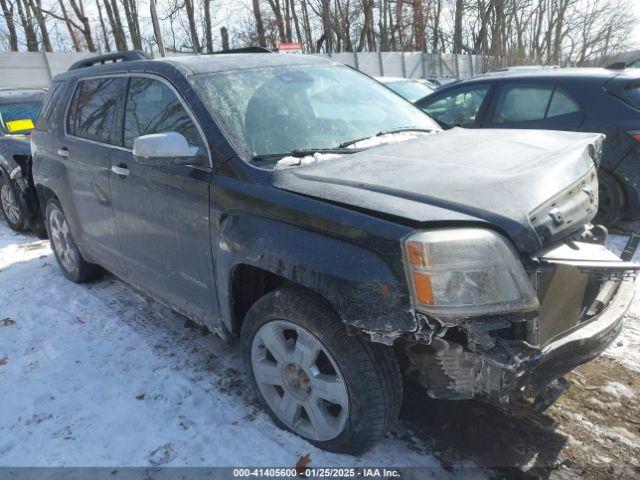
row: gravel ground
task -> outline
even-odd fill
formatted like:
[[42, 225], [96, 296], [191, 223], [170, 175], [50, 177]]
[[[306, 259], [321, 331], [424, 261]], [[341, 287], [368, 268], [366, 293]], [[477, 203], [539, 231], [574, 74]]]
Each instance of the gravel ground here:
[[[111, 276], [90, 285], [74, 285], [60, 274], [47, 242], [11, 232], [4, 224], [0, 227], [0, 466], [241, 466], [245, 465], [294, 466], [301, 455], [310, 454], [310, 466], [372, 466], [425, 467], [418, 478], [470, 477], [630, 478], [640, 476], [640, 421], [638, 411], [640, 392], [640, 299], [635, 299], [623, 334], [604, 356], [568, 375], [573, 385], [545, 414], [535, 414], [525, 405], [517, 405], [508, 411], [476, 402], [439, 402], [427, 399], [419, 388], [408, 388], [400, 422], [372, 451], [359, 458], [324, 453], [292, 434], [277, 429], [257, 406], [242, 367], [237, 349], [202, 331], [155, 302], [132, 292], [125, 284]], [[618, 250], [625, 239], [613, 236], [611, 246]]]

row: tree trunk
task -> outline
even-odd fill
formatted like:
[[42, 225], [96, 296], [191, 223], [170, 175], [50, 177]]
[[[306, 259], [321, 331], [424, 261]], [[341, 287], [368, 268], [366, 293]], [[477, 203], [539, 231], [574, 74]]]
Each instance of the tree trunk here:
[[200, 52], [200, 47], [197, 30], [195, 19], [194, 6], [193, 0], [185, 0], [185, 6], [187, 14], [192, 45], [193, 52], [196, 53]]
[[259, 0], [253, 0], [253, 11], [256, 23], [256, 28], [258, 39], [258, 44], [262, 47], [266, 47], [264, 24], [262, 19], [262, 15], [260, 9], [260, 4]]
[[[209, 54], [213, 53], [212, 27], [210, 9], [210, 0], [203, 0], [204, 11], [205, 21], [205, 29], [206, 49]], [[223, 26], [221, 29], [221, 34], [223, 29], [226, 30]], [[227, 45], [228, 43], [228, 37], [227, 39]], [[223, 45], [223, 50], [225, 49]]]
[[42, 0], [28, 0], [30, 7], [34, 14], [39, 27], [42, 40], [43, 46], [45, 52], [51, 52], [53, 51], [48, 30], [48, 29], [42, 8]]
[[68, 13], [64, 4], [63, 0], [58, 0], [61, 8], [63, 21], [67, 27], [72, 43], [74, 50], [78, 52], [82, 51], [77, 36], [76, 32], [69, 18]]
[[307, 53], [315, 53], [316, 51], [311, 30], [308, 9], [307, 0], [301, 0], [303, 19], [303, 27], [305, 40], [307, 47]]
[[29, 52], [38, 52], [38, 41], [33, 25], [29, 5], [26, 0], [24, 0], [24, 5], [22, 4], [23, 0], [16, 0], [16, 5], [18, 9], [18, 13], [24, 32], [27, 44], [27, 48]]
[[322, 19], [324, 34], [326, 45], [326, 50], [329, 54], [333, 52], [333, 38], [331, 22], [330, 13], [330, 7], [329, 0], [322, 0]]
[[294, 0], [290, 0], [290, 2], [291, 13], [296, 33], [297, 42], [302, 44], [303, 42], [302, 36], [301, 33], [300, 25], [296, 10], [295, 9], [295, 5]]
[[274, 15], [278, 32], [280, 42], [284, 43], [287, 42], [287, 39], [284, 22], [279, 0], [268, 0], [268, 2]]
[[106, 52], [111, 52], [111, 48], [108, 35], [103, 16], [101, 7], [100, 0], [96, 0], [101, 30], [103, 37], [104, 45]]
[[90, 52], [95, 52], [96, 48], [92, 37], [91, 28], [89, 18], [85, 15], [82, 0], [68, 0], [76, 16], [79, 20], [83, 27], [81, 31], [84, 37], [87, 47]]
[[440, 38], [440, 24], [441, 4], [441, 0], [437, 0], [434, 13], [434, 19], [432, 41], [432, 53], [438, 53], [438, 45]]
[[128, 49], [128, 47], [117, 5], [115, 0], [104, 0], [105, 9], [108, 17], [115, 43], [117, 51], [124, 51]]
[[13, 10], [13, 6], [9, 7], [7, 0], [0, 0], [0, 5], [2, 9], [3, 16], [6, 22], [9, 35], [9, 46], [11, 51], [18, 51], [18, 41], [17, 34], [14, 23]]
[[124, 8], [126, 21], [129, 29], [129, 33], [133, 47], [133, 48], [138, 50], [142, 50], [142, 42], [139, 29], [137, 12], [136, 9], [135, 1], [127, 0], [120, 0]]
[[454, 21], [453, 44], [453, 53], [460, 54], [462, 53], [462, 25], [464, 4], [464, 0], [456, 0], [455, 15]]

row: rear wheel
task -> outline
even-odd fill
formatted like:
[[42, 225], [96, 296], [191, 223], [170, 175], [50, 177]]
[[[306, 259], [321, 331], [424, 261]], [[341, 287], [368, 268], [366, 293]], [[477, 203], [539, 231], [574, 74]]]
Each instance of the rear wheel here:
[[599, 205], [597, 214], [593, 221], [596, 224], [600, 224], [609, 227], [613, 227], [621, 218], [625, 202], [624, 192], [620, 183], [616, 180], [614, 176], [605, 171], [601, 170], [598, 172], [599, 190]]
[[385, 435], [398, 415], [402, 397], [402, 386], [399, 368], [389, 348], [367, 342], [347, 334], [345, 326], [330, 308], [312, 295], [295, 289], [283, 288], [265, 295], [252, 306], [242, 326], [241, 341], [246, 365], [261, 401], [276, 424], [297, 434], [323, 449], [343, 453], [360, 454]]
[[86, 261], [82, 256], [77, 247], [70, 230], [65, 216], [58, 202], [52, 199], [47, 203], [46, 212], [47, 228], [49, 235], [51, 246], [58, 264], [64, 275], [69, 279], [77, 283], [81, 283], [95, 279], [99, 275], [100, 271], [99, 267]]
[[0, 201], [3, 215], [10, 228], [16, 231], [23, 231], [26, 227], [26, 220], [15, 194], [14, 187], [10, 179], [8, 182], [5, 177], [0, 173]]

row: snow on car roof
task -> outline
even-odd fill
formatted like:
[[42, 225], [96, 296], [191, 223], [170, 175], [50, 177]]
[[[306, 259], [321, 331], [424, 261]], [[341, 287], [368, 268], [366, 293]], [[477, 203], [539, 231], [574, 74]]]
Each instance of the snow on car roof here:
[[210, 73], [231, 70], [276, 66], [311, 65], [324, 64], [326, 65], [337, 64], [328, 59], [312, 55], [307, 55], [267, 53], [241, 53], [237, 54], [224, 54], [170, 57], [154, 60], [182, 66], [189, 70], [194, 74]]

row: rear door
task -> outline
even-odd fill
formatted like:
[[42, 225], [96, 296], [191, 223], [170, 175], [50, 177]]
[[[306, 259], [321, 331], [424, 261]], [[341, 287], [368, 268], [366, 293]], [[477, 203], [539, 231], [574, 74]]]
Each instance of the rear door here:
[[112, 212], [110, 189], [110, 159], [117, 146], [126, 89], [126, 79], [119, 77], [102, 77], [78, 81], [66, 115], [65, 134], [57, 146], [55, 153], [66, 167], [71, 201], [62, 205], [66, 214], [77, 227], [74, 236], [93, 260], [118, 274], [123, 273], [124, 265], [119, 257], [120, 250]]
[[[130, 282], [153, 295], [176, 310], [190, 317], [212, 324], [217, 317], [217, 301], [213, 279], [213, 268], [209, 221], [209, 188], [212, 171], [207, 146], [199, 128], [187, 105], [172, 86], [160, 77], [142, 75], [130, 77], [123, 118], [122, 148], [111, 156], [111, 189], [114, 216], [123, 256], [129, 266], [127, 278]], [[201, 154], [200, 165], [142, 165], [135, 160], [132, 151], [134, 141], [139, 136], [164, 132], [178, 132], [184, 135], [192, 146], [197, 146]]]
[[483, 123], [483, 128], [511, 128], [577, 131], [584, 120], [584, 112], [578, 101], [574, 98], [564, 89], [553, 84], [537, 83], [506, 82], [497, 86], [496, 91]]

